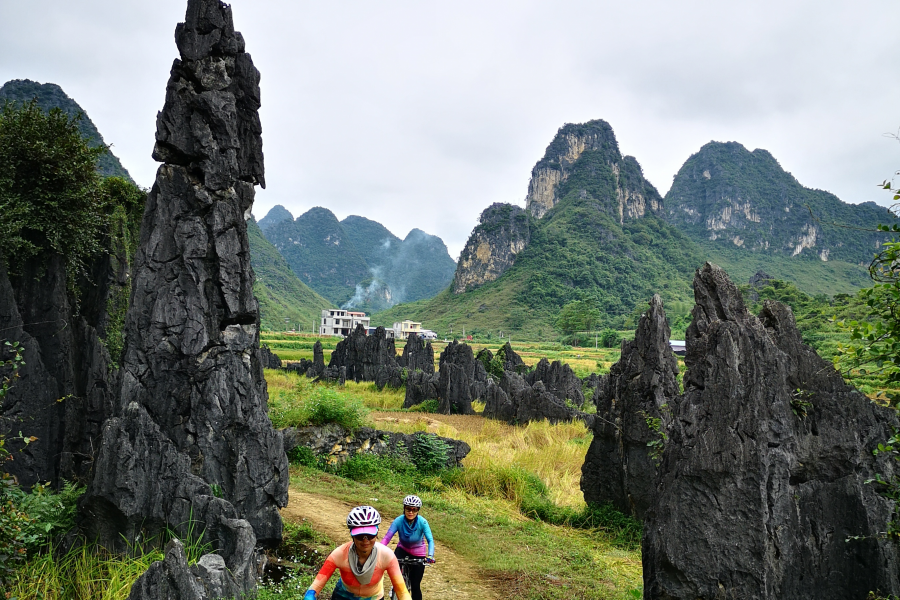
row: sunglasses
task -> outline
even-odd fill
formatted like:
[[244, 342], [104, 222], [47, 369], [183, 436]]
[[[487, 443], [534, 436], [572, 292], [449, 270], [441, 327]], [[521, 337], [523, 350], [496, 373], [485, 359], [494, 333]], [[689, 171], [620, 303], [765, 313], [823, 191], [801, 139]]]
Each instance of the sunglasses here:
[[370, 541], [376, 539], [377, 535], [367, 534], [358, 534], [360, 535], [356, 535], [352, 536], [354, 540], [363, 541]]
[[419, 508], [418, 507], [414, 507], [406, 506], [405, 508], [404, 506], [404, 511], [410, 512], [418, 512], [419, 510]]

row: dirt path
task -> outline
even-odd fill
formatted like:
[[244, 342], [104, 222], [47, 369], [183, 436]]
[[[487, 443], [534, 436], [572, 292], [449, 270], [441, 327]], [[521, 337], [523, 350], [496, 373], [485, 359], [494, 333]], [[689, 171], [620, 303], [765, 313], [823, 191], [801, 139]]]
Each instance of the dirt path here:
[[[427, 567], [422, 584], [423, 600], [435, 600], [447, 598], [473, 600], [498, 600], [498, 596], [479, 575], [471, 563], [453, 552], [436, 539], [436, 564]], [[348, 532], [343, 518], [354, 506], [326, 496], [306, 493], [291, 488], [288, 506], [281, 511], [283, 517], [288, 521], [297, 522], [304, 519], [310, 523], [314, 529], [330, 537], [336, 544], [348, 541]], [[386, 599], [389, 593], [390, 583], [389, 579], [385, 578]]]

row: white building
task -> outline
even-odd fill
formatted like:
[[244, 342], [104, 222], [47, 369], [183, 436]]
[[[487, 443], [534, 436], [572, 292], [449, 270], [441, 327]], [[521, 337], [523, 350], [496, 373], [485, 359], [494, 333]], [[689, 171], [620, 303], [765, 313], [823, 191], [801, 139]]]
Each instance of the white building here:
[[411, 332], [412, 333], [417, 335], [421, 333], [421, 323], [409, 320], [405, 320], [401, 322], [396, 322], [393, 324], [393, 328], [395, 336], [398, 339], [406, 340]]
[[349, 336], [358, 324], [362, 324], [368, 331], [370, 319], [365, 313], [348, 311], [341, 309], [327, 309], [322, 311], [322, 317], [319, 330], [319, 335], [340, 336]]

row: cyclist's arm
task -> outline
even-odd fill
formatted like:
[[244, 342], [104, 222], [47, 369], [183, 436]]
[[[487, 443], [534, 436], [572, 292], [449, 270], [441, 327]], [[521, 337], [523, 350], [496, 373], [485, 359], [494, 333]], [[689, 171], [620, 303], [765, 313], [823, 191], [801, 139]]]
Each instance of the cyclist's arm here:
[[412, 600], [411, 596], [402, 575], [397, 558], [393, 556], [387, 568], [387, 572], [392, 584], [394, 590], [397, 596], [398, 600]]
[[329, 555], [323, 566], [318, 573], [309, 589], [307, 591], [304, 597], [304, 600], [314, 600], [317, 595], [321, 593], [325, 585], [335, 571], [337, 566], [332, 556]]
[[428, 558], [433, 559], [435, 551], [435, 544], [432, 532], [428, 523], [425, 520], [423, 523], [423, 530], [424, 536], [427, 541], [428, 549]]
[[396, 522], [395, 520], [388, 529], [380, 543], [383, 545], [387, 546], [397, 531], [397, 527], [395, 526]]

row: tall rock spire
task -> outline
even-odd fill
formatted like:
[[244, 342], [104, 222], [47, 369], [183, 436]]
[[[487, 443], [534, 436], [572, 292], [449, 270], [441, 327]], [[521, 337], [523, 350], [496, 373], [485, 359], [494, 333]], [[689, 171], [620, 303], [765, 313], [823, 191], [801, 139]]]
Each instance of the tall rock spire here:
[[154, 158], [162, 162], [146, 205], [127, 321], [122, 384], [117, 417], [107, 421], [84, 504], [85, 524], [102, 539], [135, 538], [144, 530], [179, 529], [193, 521], [206, 522], [206, 536], [221, 549], [227, 564], [234, 549], [235, 530], [247, 535], [246, 521], [261, 544], [280, 542], [282, 525], [278, 510], [287, 500], [287, 461], [280, 436], [267, 417], [267, 391], [259, 356], [259, 311], [252, 290], [253, 281], [246, 222], [255, 196], [254, 185], [264, 185], [261, 131], [259, 75], [239, 33], [234, 31], [231, 8], [218, 0], [189, 0], [185, 21], [176, 28], [176, 41], [182, 58], [174, 60], [163, 110], [158, 114]]

